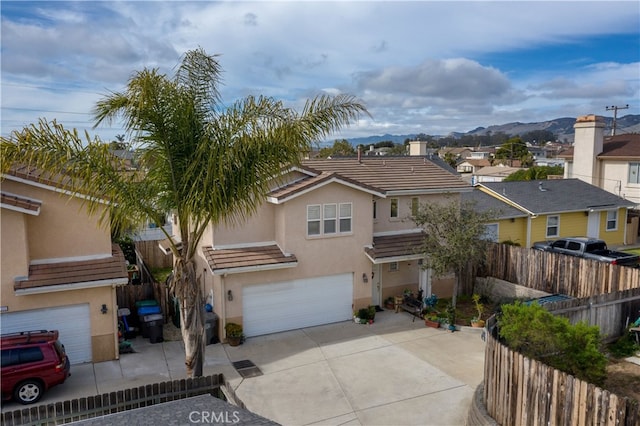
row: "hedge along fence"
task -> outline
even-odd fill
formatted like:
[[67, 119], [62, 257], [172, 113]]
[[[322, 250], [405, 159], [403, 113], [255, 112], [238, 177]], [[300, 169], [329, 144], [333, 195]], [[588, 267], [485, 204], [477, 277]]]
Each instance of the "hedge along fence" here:
[[626, 267], [554, 253], [544, 252], [532, 249], [502, 244], [489, 244], [485, 264], [479, 271], [478, 275], [486, 277], [493, 277], [523, 286], [553, 294], [565, 294], [577, 298], [581, 298], [635, 288], [640, 288], [640, 268]]
[[[534, 360], [523, 356], [500, 343], [495, 336], [487, 332], [484, 371], [484, 400], [488, 414], [500, 425], [535, 425], [539, 424], [558, 425], [621, 425], [636, 426], [640, 420], [637, 401], [621, 397]], [[495, 317], [488, 321], [489, 330], [495, 329]]]
[[626, 327], [640, 317], [640, 288], [636, 288], [617, 292], [604, 294], [578, 299], [571, 299], [547, 303], [542, 305], [547, 310], [555, 315], [565, 317], [573, 324], [583, 321], [589, 325], [594, 325], [600, 327], [600, 334], [604, 341], [612, 341], [619, 337], [626, 331]]

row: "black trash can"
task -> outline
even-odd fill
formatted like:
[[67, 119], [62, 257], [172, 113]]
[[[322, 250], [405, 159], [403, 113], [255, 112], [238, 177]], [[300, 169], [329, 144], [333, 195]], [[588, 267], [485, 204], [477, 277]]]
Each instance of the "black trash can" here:
[[206, 338], [205, 344], [208, 345], [216, 343], [219, 343], [217, 328], [218, 327], [217, 323], [218, 315], [212, 312], [205, 312], [205, 340]]
[[144, 316], [143, 327], [147, 330], [150, 343], [159, 343], [163, 342], [163, 332], [164, 320], [162, 314], [153, 314]]

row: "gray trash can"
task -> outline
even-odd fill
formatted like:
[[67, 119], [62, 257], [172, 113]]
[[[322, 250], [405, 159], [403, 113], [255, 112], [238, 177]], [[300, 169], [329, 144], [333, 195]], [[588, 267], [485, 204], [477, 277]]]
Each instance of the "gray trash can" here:
[[147, 330], [150, 343], [161, 343], [163, 340], [163, 333], [164, 319], [162, 314], [152, 314], [150, 315], [145, 315], [143, 318], [143, 327]]
[[208, 345], [220, 342], [219, 341], [217, 331], [218, 327], [218, 317], [216, 313], [210, 312], [205, 312], [205, 344]]

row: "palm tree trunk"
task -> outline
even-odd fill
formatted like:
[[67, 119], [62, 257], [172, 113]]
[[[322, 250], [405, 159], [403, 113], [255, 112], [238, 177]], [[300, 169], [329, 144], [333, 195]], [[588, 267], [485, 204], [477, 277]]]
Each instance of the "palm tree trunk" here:
[[175, 272], [174, 279], [175, 292], [180, 301], [180, 318], [181, 332], [185, 349], [185, 361], [187, 378], [197, 377], [202, 376], [203, 372], [204, 354], [204, 341], [203, 300], [198, 280], [195, 273], [194, 262], [183, 259], [177, 259], [174, 269]]

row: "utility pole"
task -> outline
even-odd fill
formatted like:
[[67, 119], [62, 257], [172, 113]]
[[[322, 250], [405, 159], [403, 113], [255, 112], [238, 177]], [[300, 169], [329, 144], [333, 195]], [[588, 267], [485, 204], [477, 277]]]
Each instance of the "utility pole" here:
[[627, 103], [626, 105], [622, 107], [618, 106], [606, 106], [606, 110], [609, 111], [613, 110], [614, 111], [614, 115], [612, 127], [612, 136], [615, 136], [616, 132], [617, 112], [619, 110], [624, 109], [628, 109], [629, 105]]

